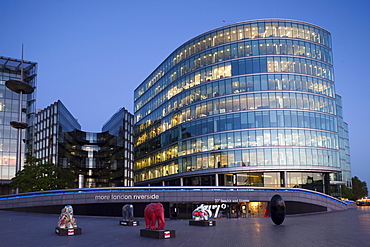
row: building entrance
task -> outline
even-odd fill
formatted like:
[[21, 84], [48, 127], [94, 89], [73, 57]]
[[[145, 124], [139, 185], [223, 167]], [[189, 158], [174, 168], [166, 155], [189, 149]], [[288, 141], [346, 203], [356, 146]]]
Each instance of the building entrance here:
[[199, 205], [204, 204], [212, 213], [211, 218], [217, 219], [218, 218], [237, 218], [268, 217], [268, 202], [251, 202], [229, 203], [216, 203], [210, 202], [212, 203], [170, 203], [170, 219], [191, 219], [193, 210], [199, 206]]

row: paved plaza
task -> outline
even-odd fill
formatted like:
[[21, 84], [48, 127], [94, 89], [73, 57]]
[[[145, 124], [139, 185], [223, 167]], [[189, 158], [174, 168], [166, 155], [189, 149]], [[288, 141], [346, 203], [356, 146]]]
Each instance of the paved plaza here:
[[270, 218], [216, 219], [217, 226], [209, 227], [189, 226], [188, 220], [166, 220], [166, 229], [176, 230], [176, 237], [169, 239], [153, 239], [140, 237], [140, 229], [145, 227], [144, 220], [140, 217], [141, 226], [131, 227], [118, 225], [121, 218], [115, 217], [75, 216], [78, 226], [82, 228], [82, 235], [70, 236], [59, 236], [53, 232], [58, 222], [58, 215], [41, 214], [5, 211], [0, 211], [0, 246], [127, 246], [145, 246], [149, 247], [162, 246], [188, 247], [199, 246], [225, 247], [246, 246], [370, 246], [370, 207], [359, 207], [343, 211], [294, 216], [287, 216], [283, 224], [278, 226], [273, 224]]

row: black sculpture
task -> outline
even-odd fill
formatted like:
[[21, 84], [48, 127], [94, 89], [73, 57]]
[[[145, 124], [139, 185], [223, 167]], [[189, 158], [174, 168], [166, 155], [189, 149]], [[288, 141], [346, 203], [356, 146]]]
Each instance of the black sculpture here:
[[279, 195], [274, 195], [271, 200], [269, 209], [271, 218], [273, 222], [277, 225], [278, 225], [282, 224], [285, 218], [286, 214], [286, 208], [285, 203], [281, 196]]

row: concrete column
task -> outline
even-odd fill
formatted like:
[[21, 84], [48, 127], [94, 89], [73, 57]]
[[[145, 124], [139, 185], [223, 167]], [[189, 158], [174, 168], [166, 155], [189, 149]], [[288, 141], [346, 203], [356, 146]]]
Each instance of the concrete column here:
[[84, 188], [84, 175], [80, 174], [79, 173], [78, 180], [78, 188]]
[[283, 171], [283, 187], [287, 187], [287, 172], [285, 171]]
[[330, 183], [330, 178], [329, 173], [324, 173], [324, 192], [325, 194], [330, 195], [331, 193], [330, 186], [331, 188]]

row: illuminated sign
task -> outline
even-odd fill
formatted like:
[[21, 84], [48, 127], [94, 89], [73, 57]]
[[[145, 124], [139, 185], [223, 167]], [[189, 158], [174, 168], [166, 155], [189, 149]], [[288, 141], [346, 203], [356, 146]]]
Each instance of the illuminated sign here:
[[93, 198], [96, 200], [157, 200], [161, 197], [157, 194], [113, 194], [107, 195], [103, 194], [105, 195], [97, 195]]
[[249, 200], [247, 199], [215, 199], [215, 203], [230, 203], [245, 202], [249, 202]]

